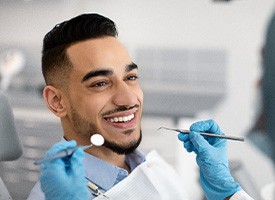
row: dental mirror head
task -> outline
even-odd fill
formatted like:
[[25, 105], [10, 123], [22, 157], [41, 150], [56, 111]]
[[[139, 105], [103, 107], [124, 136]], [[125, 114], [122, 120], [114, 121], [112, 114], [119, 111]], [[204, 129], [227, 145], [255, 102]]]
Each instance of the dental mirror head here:
[[90, 141], [92, 144], [92, 145], [97, 146], [102, 146], [104, 142], [104, 139], [102, 135], [98, 134], [95, 134], [91, 136]]

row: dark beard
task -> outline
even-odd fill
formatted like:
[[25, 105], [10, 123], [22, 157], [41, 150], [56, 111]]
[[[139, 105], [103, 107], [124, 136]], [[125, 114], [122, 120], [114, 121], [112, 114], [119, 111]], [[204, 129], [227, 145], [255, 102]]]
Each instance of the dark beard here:
[[109, 141], [105, 140], [104, 144], [102, 145], [109, 149], [118, 154], [121, 155], [125, 154], [126, 155], [131, 153], [140, 145], [142, 138], [142, 131], [140, 131], [140, 136], [138, 140], [137, 141], [133, 141], [126, 146], [124, 146], [117, 144], [114, 142]]
[[[81, 135], [81, 136], [87, 140], [90, 140], [90, 137], [94, 134], [96, 133], [101, 134], [99, 133], [101, 132], [97, 131], [95, 124], [92, 123], [86, 120], [82, 117], [81, 117], [73, 106], [71, 106], [72, 117], [72, 121], [73, 125], [76, 130], [77, 134]], [[129, 145], [124, 145], [124, 146], [111, 141], [107, 141], [104, 137], [105, 140], [103, 146], [104, 146], [109, 149], [116, 153], [121, 155], [124, 154], [129, 154], [133, 152], [140, 144], [142, 139], [142, 131], [140, 131], [140, 136], [137, 141], [133, 141], [128, 144]]]

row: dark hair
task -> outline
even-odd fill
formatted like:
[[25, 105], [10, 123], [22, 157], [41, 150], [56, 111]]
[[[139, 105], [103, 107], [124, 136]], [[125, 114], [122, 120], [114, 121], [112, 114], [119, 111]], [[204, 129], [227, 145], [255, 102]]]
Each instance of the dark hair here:
[[92, 13], [93, 14], [83, 14], [75, 17], [69, 20], [56, 25], [51, 31], [46, 34], [43, 41], [42, 60], [42, 71], [46, 84], [54, 84], [61, 81], [65, 81], [69, 73], [72, 68], [70, 61], [66, 54], [66, 49], [71, 45], [77, 42], [82, 41], [93, 38], [98, 38], [106, 36], [110, 36], [117, 37], [118, 33], [114, 22], [108, 18], [100, 15]]

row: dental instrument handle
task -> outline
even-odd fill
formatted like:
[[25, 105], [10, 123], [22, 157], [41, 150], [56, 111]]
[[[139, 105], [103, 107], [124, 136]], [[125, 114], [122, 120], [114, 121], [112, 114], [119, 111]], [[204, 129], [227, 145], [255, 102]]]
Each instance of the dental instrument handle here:
[[[214, 137], [226, 139], [240, 141], [244, 141], [244, 138], [235, 136], [220, 135], [208, 133], [202, 132], [198, 132], [200, 135]], [[183, 130], [182, 133], [190, 133], [190, 131], [188, 130]]]
[[72, 148], [64, 150], [50, 157], [38, 160], [35, 160], [34, 163], [35, 165], [39, 165], [43, 163], [44, 162], [50, 161], [56, 159], [63, 158], [69, 156], [70, 156], [75, 152], [77, 148], [82, 148], [80, 149], [84, 150], [92, 146], [93, 145], [88, 145], [84, 146], [79, 146]]
[[[233, 140], [238, 141], [242, 141], [243, 143], [244, 139], [243, 137], [231, 136], [225, 135], [221, 135], [210, 133], [200, 132], [196, 132], [199, 133], [199, 134], [204, 136], [215, 137], [225, 139]], [[183, 133], [188, 134], [192, 131], [188, 130], [186, 130], [171, 128], [164, 127], [160, 127], [158, 130], [162, 129], [166, 129], [167, 130], [179, 132]]]

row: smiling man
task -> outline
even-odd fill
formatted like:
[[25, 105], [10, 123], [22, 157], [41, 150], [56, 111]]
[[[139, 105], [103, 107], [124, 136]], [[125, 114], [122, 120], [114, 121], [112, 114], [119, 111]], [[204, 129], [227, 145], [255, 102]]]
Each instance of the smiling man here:
[[[105, 140], [103, 146], [93, 146], [84, 151], [79, 148], [70, 156], [64, 158], [51, 160], [42, 164], [42, 170], [40, 180], [30, 193], [29, 200], [58, 199], [74, 200], [79, 199], [83, 200], [104, 197], [99, 193], [105, 193], [114, 199], [125, 200], [145, 199], [156, 200], [182, 200], [187, 199], [181, 184], [181, 179], [170, 166], [166, 163], [154, 152], [145, 156], [137, 150], [142, 138], [141, 123], [143, 100], [143, 94], [138, 82], [138, 67], [131, 59], [126, 49], [117, 38], [117, 32], [114, 22], [103, 16], [96, 14], [83, 14], [57, 25], [45, 36], [42, 57], [42, 70], [46, 85], [43, 91], [43, 96], [48, 107], [56, 116], [60, 118], [64, 133], [64, 140], [56, 144], [45, 154], [46, 158], [66, 149], [73, 148], [77, 145], [89, 145], [91, 136], [95, 134], [101, 134]], [[216, 123], [212, 120], [194, 123], [190, 128], [192, 132], [188, 135], [181, 133], [178, 139], [184, 142], [184, 147], [190, 152], [196, 152], [201, 174], [201, 183], [208, 199], [250, 199], [230, 174], [226, 153], [226, 140], [221, 139], [205, 138], [196, 133], [200, 131], [218, 134], [223, 134]]]
[[[107, 191], [117, 183], [122, 180], [138, 165], [144, 161], [144, 155], [135, 149], [140, 145], [142, 137], [140, 124], [141, 120], [143, 98], [143, 94], [138, 82], [138, 67], [131, 59], [125, 47], [121, 44], [117, 38], [117, 31], [114, 23], [109, 19], [97, 14], [84, 14], [70, 20], [57, 25], [45, 36], [44, 41], [42, 60], [42, 70], [46, 85], [43, 91], [44, 99], [48, 107], [56, 116], [60, 118], [64, 133], [64, 139], [68, 141], [75, 140], [78, 145], [89, 145], [91, 136], [97, 133], [102, 135], [105, 140], [104, 145], [100, 147], [92, 147], [86, 150], [84, 164], [87, 168], [92, 165], [92, 170], [87, 170], [86, 178], [94, 183], [103, 191]], [[40, 184], [38, 182], [30, 194], [29, 199], [44, 199], [44, 195], [40, 188]], [[105, 179], [98, 174], [105, 174]]]

